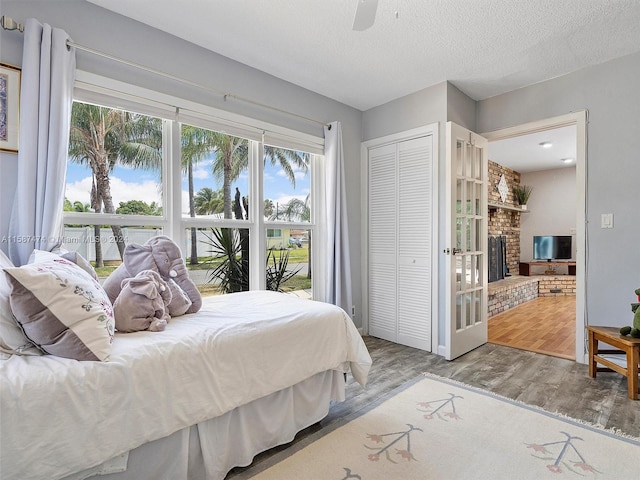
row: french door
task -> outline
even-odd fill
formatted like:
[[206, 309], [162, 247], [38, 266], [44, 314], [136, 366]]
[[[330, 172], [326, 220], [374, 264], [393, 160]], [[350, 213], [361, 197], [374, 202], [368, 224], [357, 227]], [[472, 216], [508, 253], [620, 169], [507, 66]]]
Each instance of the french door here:
[[446, 285], [445, 290], [445, 358], [449, 360], [456, 358], [487, 342], [487, 286], [488, 274], [487, 245], [487, 216], [488, 140], [452, 122], [448, 122], [446, 130], [446, 150], [447, 154], [446, 171], [445, 242]]

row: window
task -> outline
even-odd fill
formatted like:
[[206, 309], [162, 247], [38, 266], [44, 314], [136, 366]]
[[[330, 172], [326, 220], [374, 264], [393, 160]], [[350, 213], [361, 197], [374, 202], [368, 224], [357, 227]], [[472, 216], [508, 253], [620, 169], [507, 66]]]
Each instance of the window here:
[[[273, 136], [265, 143], [265, 130], [223, 123], [219, 118], [202, 114], [178, 115], [165, 105], [127, 100], [127, 95], [117, 96], [83, 89], [73, 106], [64, 212], [65, 248], [79, 252], [96, 266], [101, 277], [105, 277], [120, 264], [124, 246], [130, 243], [143, 243], [154, 235], [169, 235], [181, 248], [191, 277], [204, 295], [264, 288], [291, 292], [305, 297], [311, 297], [311, 237], [315, 227], [311, 210], [312, 170], [321, 157], [304, 151], [305, 136]], [[310, 150], [318, 152], [317, 144]]]

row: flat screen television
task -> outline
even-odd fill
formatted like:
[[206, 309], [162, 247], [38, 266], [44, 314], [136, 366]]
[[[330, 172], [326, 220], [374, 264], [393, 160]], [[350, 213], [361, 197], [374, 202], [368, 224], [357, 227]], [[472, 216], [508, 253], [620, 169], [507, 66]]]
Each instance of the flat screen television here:
[[534, 260], [567, 260], [572, 258], [572, 236], [562, 236], [549, 235], [545, 236], [533, 236], [533, 254]]

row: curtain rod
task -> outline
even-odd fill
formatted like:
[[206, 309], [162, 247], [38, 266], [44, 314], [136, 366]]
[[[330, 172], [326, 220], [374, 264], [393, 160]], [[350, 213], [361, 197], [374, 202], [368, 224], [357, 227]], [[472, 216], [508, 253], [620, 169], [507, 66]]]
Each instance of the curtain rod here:
[[[230, 98], [257, 106], [275, 111], [324, 126], [331, 124], [291, 112], [256, 101], [230, 93], [225, 92], [208, 86], [149, 67], [115, 56], [76, 43], [68, 39], [66, 43], [68, 47], [72, 47], [82, 51], [114, 61], [160, 76], [210, 92], [222, 96], [225, 102]], [[24, 25], [15, 21], [13, 18], [3, 15], [0, 19], [0, 23], [5, 30], [17, 30], [24, 33]]]

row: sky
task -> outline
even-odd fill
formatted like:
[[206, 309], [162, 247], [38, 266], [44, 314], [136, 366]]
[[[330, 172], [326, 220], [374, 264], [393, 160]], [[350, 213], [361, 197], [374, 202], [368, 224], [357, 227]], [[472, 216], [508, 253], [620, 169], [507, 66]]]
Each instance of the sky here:
[[[159, 185], [160, 179], [158, 173], [117, 166], [110, 175], [112, 196], [116, 209], [120, 202], [132, 200], [142, 200], [149, 204], [154, 201], [161, 206], [161, 190]], [[267, 163], [264, 174], [264, 194], [266, 199], [270, 199], [275, 203], [284, 204], [294, 197], [304, 201], [310, 190], [310, 173], [305, 173], [299, 170], [295, 172], [296, 180], [296, 187], [294, 188], [279, 167], [272, 167]], [[91, 178], [91, 169], [68, 161], [65, 197], [72, 203], [78, 201], [85, 203], [90, 203]], [[212, 159], [200, 162], [194, 169], [194, 192], [206, 186], [216, 191], [222, 187], [211, 173]], [[232, 186], [232, 196], [237, 185], [244, 197], [248, 194], [248, 174], [244, 173]], [[185, 174], [182, 183], [182, 213], [188, 213], [188, 184]]]

